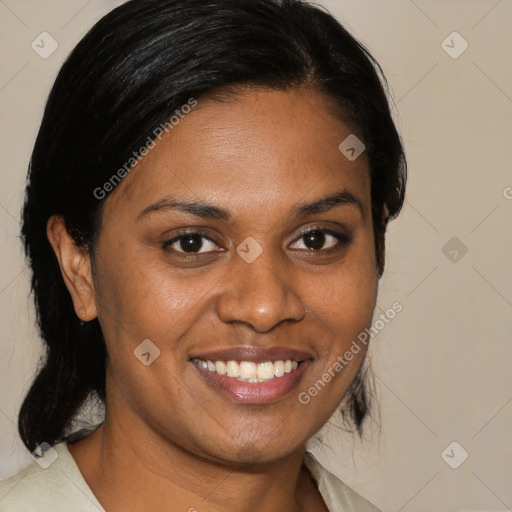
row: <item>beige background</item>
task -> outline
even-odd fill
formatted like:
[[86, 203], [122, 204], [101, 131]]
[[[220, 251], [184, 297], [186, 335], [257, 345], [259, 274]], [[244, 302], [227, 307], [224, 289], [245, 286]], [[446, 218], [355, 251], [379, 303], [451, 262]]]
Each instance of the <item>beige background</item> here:
[[[512, 251], [512, 169], [509, 153], [512, 146], [512, 2], [508, 0], [332, 0], [322, 2], [371, 50], [386, 71], [397, 107], [395, 115], [406, 145], [410, 173], [405, 207], [400, 218], [391, 224], [388, 238], [386, 272], [380, 287], [379, 306], [386, 311], [395, 300], [403, 304], [403, 311], [375, 337], [371, 356], [377, 377], [381, 414], [381, 431], [374, 421], [363, 444], [333, 427], [315, 453], [325, 465], [386, 512], [504, 511], [512, 509], [512, 371], [512, 273], [509, 268]], [[1, 54], [0, 100], [3, 128], [0, 139], [2, 159], [0, 198], [0, 304], [1, 326], [0, 359], [0, 477], [5, 478], [32, 461], [19, 441], [15, 425], [17, 413], [41, 350], [33, 324], [32, 302], [27, 300], [28, 276], [17, 237], [26, 168], [47, 94], [61, 63], [82, 35], [103, 14], [121, 2], [94, 0], [0, 0]], [[31, 49], [31, 42], [45, 30], [57, 40], [59, 48], [45, 61]], [[470, 455], [458, 469], [453, 469], [440, 457], [444, 449], [456, 440]], [[455, 30], [470, 44], [457, 59], [450, 57], [440, 44]], [[442, 248], [454, 236], [468, 249], [465, 255], [455, 247]], [[460, 50], [462, 41], [452, 37], [447, 40], [451, 53]], [[455, 448], [449, 460], [458, 460], [461, 448]]]

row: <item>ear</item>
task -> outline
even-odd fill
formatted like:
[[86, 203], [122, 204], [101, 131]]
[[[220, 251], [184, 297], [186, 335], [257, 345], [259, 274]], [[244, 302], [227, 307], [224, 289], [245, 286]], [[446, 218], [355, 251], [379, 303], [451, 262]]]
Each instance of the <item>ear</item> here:
[[49, 219], [47, 226], [47, 237], [56, 255], [64, 281], [73, 301], [75, 311], [78, 317], [83, 321], [90, 321], [97, 317], [97, 311], [95, 299], [95, 294], [91, 263], [87, 249], [78, 247], [67, 230], [63, 217], [55, 215]]
[[376, 238], [376, 248], [377, 268], [378, 278], [382, 277], [384, 269], [385, 263], [385, 234], [387, 226], [389, 219], [389, 212], [388, 207], [384, 203], [382, 212], [380, 230], [380, 234]]

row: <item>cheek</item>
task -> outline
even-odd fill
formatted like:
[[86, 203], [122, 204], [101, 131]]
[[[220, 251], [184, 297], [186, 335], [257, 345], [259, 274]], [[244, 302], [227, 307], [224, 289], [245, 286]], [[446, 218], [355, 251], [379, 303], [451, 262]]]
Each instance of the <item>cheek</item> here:
[[193, 286], [194, 294], [190, 294], [191, 282], [184, 278], [172, 278], [168, 268], [161, 261], [138, 256], [136, 252], [129, 254], [125, 250], [123, 258], [115, 258], [115, 252], [106, 247], [102, 253], [109, 256], [102, 258], [97, 272], [96, 295], [100, 313], [100, 320], [106, 336], [113, 335], [111, 339], [130, 338], [135, 340], [149, 337], [157, 332], [168, 331], [197, 304], [198, 292], [195, 286], [201, 282], [196, 280]]
[[[171, 395], [174, 406], [179, 408], [187, 399], [180, 380], [168, 377], [182, 372], [182, 362], [173, 349], [168, 351], [168, 344], [172, 345], [183, 330], [181, 323], [187, 321], [192, 308], [197, 305], [197, 293], [187, 293], [187, 280], [172, 280], [161, 264], [125, 253], [126, 257], [120, 265], [115, 258], [104, 258], [97, 274], [97, 294], [100, 323], [106, 341], [109, 358], [109, 368], [116, 391], [112, 391], [112, 395], [123, 394], [126, 402], [130, 403], [142, 414], [149, 414], [150, 410], [166, 410]], [[167, 383], [166, 393], [162, 393], [162, 383]], [[149, 353], [149, 358], [144, 358], [144, 353]]]
[[365, 329], [371, 322], [376, 303], [378, 287], [378, 277], [376, 271], [374, 250], [371, 235], [366, 235], [364, 243], [359, 243], [335, 270], [322, 276], [320, 281], [312, 280], [305, 296], [311, 309], [331, 331], [334, 335], [346, 341]]
[[312, 374], [312, 379], [305, 384], [305, 388], [298, 397], [301, 404], [307, 405], [311, 414], [326, 421], [338, 406], [364, 361], [368, 346], [368, 338], [365, 334], [365, 330], [370, 327], [375, 307], [378, 287], [378, 280], [375, 270], [375, 257], [359, 254], [357, 258], [347, 259], [344, 265], [336, 272], [330, 274], [329, 278], [310, 286], [308, 306], [313, 314], [318, 342], [317, 346], [321, 362]]

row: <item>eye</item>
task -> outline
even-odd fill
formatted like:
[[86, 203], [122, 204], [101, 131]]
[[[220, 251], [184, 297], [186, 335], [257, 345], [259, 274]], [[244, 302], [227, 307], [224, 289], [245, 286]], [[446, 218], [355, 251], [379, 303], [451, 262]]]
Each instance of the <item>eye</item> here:
[[[302, 232], [291, 248], [305, 250], [311, 252], [327, 252], [331, 250], [341, 249], [349, 245], [352, 240], [352, 236], [346, 232], [333, 230], [326, 228], [311, 228]], [[163, 243], [163, 249], [175, 253], [186, 258], [194, 258], [196, 255], [223, 251], [215, 248], [220, 246], [207, 234], [199, 231], [187, 231]], [[305, 247], [294, 247], [299, 241], [303, 241]]]
[[[352, 240], [352, 236], [345, 232], [324, 228], [313, 228], [302, 232], [300, 236], [295, 243], [303, 239], [306, 246], [303, 250], [316, 251], [325, 251], [339, 249], [343, 248], [350, 244]], [[327, 247], [323, 246], [327, 243]]]
[[[179, 254], [187, 255], [188, 254], [192, 255], [206, 253], [216, 251], [215, 247], [219, 246], [206, 234], [201, 232], [192, 231], [188, 232], [185, 232], [163, 243], [163, 248], [166, 250], [170, 250]], [[206, 243], [202, 242], [206, 239]]]

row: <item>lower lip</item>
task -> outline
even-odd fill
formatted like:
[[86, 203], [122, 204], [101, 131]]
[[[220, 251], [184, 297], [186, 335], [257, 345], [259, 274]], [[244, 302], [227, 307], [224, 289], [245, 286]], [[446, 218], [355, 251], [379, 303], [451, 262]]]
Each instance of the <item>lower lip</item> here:
[[281, 377], [276, 377], [272, 381], [255, 383], [242, 382], [230, 377], [202, 368], [196, 364], [192, 363], [202, 377], [216, 390], [224, 394], [229, 398], [237, 402], [250, 403], [271, 403], [280, 400], [288, 394], [297, 386], [306, 370], [312, 361], [305, 360], [294, 370]]

